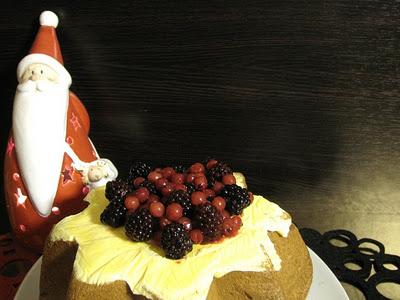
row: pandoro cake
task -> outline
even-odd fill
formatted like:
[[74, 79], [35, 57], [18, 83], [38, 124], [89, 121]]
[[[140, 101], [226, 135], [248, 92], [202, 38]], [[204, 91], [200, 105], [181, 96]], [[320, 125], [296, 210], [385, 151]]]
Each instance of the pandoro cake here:
[[[225, 222], [220, 227], [223, 233], [218, 238], [206, 242], [207, 231], [203, 230], [205, 240], [198, 241], [187, 233], [182, 234], [191, 238], [190, 245], [183, 253], [165, 248], [165, 232], [168, 224], [161, 231], [161, 242], [159, 237], [146, 242], [138, 241], [137, 236], [143, 236], [142, 230], [136, 233], [136, 241], [132, 241], [128, 233], [129, 211], [125, 227], [105, 226], [104, 215], [110, 205], [104, 187], [91, 191], [87, 196], [88, 207], [79, 214], [67, 217], [55, 225], [48, 238], [44, 249], [40, 282], [40, 299], [231, 299], [306, 299], [312, 278], [312, 266], [308, 251], [296, 227], [288, 214], [277, 205], [260, 196], [252, 195], [252, 202], [240, 211], [241, 227], [235, 231], [226, 230]], [[233, 172], [235, 184], [247, 191], [244, 175]], [[197, 223], [193, 216], [191, 234]], [[163, 196], [159, 202], [169, 201]], [[169, 217], [168, 206], [164, 214]], [[181, 253], [179, 257], [173, 256], [177, 253]], [[181, 224], [177, 221], [168, 223]]]

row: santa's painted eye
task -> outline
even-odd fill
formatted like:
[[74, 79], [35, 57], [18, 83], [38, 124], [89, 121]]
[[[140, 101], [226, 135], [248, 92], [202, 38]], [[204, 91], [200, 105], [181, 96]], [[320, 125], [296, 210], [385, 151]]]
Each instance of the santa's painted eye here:
[[41, 70], [40, 73], [43, 74], [43, 70]]
[[32, 76], [34, 73], [33, 69], [31, 72]]

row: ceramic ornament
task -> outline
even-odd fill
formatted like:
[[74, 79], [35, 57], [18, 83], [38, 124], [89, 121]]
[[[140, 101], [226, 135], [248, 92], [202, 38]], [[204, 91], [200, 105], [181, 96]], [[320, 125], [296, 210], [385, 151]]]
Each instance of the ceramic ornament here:
[[113, 164], [108, 159], [100, 159], [94, 146], [88, 137], [90, 125], [89, 116], [84, 106], [77, 96], [69, 90], [72, 81], [70, 75], [63, 64], [63, 60], [56, 32], [58, 17], [53, 12], [45, 11], [40, 16], [40, 27], [29, 54], [21, 60], [17, 68], [18, 85], [15, 93], [11, 131], [7, 146], [4, 165], [5, 193], [10, 221], [15, 235], [20, 242], [36, 251], [41, 252], [45, 240], [52, 226], [65, 216], [81, 211], [86, 205], [83, 200], [88, 191], [116, 178], [118, 173]]

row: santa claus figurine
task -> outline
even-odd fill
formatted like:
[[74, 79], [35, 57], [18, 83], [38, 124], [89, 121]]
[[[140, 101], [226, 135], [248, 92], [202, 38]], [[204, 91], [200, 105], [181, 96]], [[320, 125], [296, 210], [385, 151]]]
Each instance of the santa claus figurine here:
[[7, 147], [4, 166], [5, 194], [10, 221], [16, 238], [29, 248], [41, 252], [46, 238], [53, 225], [65, 216], [77, 213], [86, 207], [83, 199], [91, 187], [96, 187], [116, 178], [118, 172], [109, 160], [99, 158], [95, 149], [88, 136], [90, 124], [88, 113], [76, 95], [69, 91], [71, 76], [65, 68], [55, 30], [58, 24], [58, 17], [48, 10], [40, 15], [40, 28], [29, 54], [21, 60], [17, 68], [18, 84], [14, 100], [12, 127]]

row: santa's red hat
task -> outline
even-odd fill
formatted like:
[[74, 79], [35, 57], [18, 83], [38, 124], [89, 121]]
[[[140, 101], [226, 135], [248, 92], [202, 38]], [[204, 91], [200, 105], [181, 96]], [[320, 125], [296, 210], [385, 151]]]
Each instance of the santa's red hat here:
[[42, 63], [47, 65], [54, 69], [58, 74], [70, 84], [71, 84], [71, 79], [70, 75], [63, 65], [63, 60], [59, 43], [57, 38], [56, 29], [58, 22], [58, 18], [56, 14], [50, 11], [43, 11], [40, 16], [40, 27], [30, 50], [30, 54], [22, 59], [17, 68], [17, 77], [20, 79], [27, 67], [32, 64], [38, 63]]

